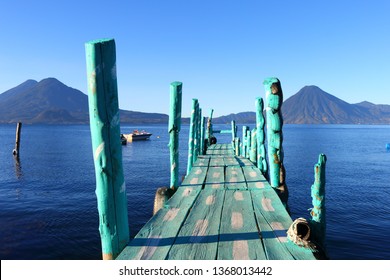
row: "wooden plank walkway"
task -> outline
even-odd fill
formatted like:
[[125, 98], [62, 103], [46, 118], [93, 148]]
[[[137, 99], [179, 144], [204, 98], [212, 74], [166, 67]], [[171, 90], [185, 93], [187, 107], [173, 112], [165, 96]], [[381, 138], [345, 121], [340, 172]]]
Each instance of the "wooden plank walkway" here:
[[225, 260], [268, 259], [276, 260], [303, 259], [316, 259], [310, 250], [298, 246], [288, 240], [286, 232], [292, 222], [291, 218], [274, 190], [265, 179], [259, 170], [246, 158], [234, 156], [231, 144], [216, 144], [209, 147], [206, 155], [199, 156], [193, 167], [171, 199], [149, 220], [136, 236], [125, 248], [117, 259], [155, 259], [206, 260], [221, 259]]

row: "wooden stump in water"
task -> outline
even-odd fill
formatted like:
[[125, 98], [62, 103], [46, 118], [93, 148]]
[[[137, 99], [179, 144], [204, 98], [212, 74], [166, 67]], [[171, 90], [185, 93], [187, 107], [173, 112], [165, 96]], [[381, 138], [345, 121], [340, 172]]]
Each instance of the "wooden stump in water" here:
[[16, 133], [15, 148], [13, 150], [13, 154], [14, 156], [18, 156], [19, 155], [20, 141], [21, 132], [22, 124], [23, 123], [19, 122], [18, 121], [16, 129]]

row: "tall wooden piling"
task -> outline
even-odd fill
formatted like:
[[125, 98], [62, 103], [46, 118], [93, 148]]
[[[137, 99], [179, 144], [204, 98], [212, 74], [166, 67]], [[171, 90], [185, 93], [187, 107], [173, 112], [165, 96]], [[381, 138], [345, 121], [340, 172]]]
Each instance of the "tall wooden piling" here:
[[20, 141], [21, 132], [22, 124], [21, 122], [18, 122], [16, 127], [16, 131], [15, 148], [13, 150], [13, 155], [17, 156], [19, 155]]
[[250, 159], [253, 163], [255, 166], [257, 163], [257, 129], [255, 128], [253, 128], [251, 132], [251, 146], [250, 153], [249, 157]]
[[201, 117], [201, 126], [200, 143], [200, 154], [203, 155], [205, 154], [205, 119], [206, 119], [205, 117]]
[[251, 143], [251, 131], [248, 126], [248, 128], [246, 132], [246, 158], [250, 159]]
[[190, 122], [190, 126], [188, 148], [188, 154], [187, 171], [187, 175], [189, 174], [192, 168], [194, 160], [193, 161], [195, 151], [194, 147], [195, 147], [194, 143], [196, 131], [196, 110], [198, 102], [198, 99], [192, 99], [192, 108]]
[[193, 159], [193, 163], [195, 163], [200, 153], [200, 141], [201, 135], [200, 137], [201, 128], [200, 130], [201, 120], [201, 113], [202, 109], [200, 107], [198, 102], [197, 106], [196, 111], [195, 130], [196, 129], [195, 133], [194, 150], [195, 151]]
[[325, 185], [326, 181], [325, 170], [327, 158], [323, 153], [319, 155], [318, 163], [314, 167], [314, 183], [311, 187], [311, 191], [312, 201], [313, 207], [311, 213], [311, 226], [313, 233], [313, 237], [319, 245], [325, 251], [326, 222], [325, 191]]
[[213, 136], [213, 129], [212, 122], [213, 114], [214, 110], [212, 109], [210, 109], [210, 112], [209, 117], [207, 123], [207, 147], [211, 145], [211, 139]]
[[170, 85], [170, 109], [168, 130], [170, 137], [169, 147], [170, 149], [170, 162], [171, 166], [170, 187], [176, 190], [180, 183], [179, 180], [179, 134], [181, 127], [181, 119], [182, 97], [182, 82], [172, 82]]
[[246, 142], [247, 136], [247, 132], [248, 128], [247, 126], [243, 126], [242, 129], [242, 135], [241, 152], [241, 156], [246, 157], [247, 151], [247, 140]]
[[257, 138], [257, 166], [263, 174], [263, 175], [267, 175], [267, 169], [268, 171], [266, 158], [265, 139], [265, 130], [264, 132], [265, 121], [263, 113], [264, 108], [263, 99], [259, 97], [258, 97], [255, 104], [256, 106], [256, 120], [257, 134], [256, 132]]
[[96, 180], [96, 192], [100, 223], [99, 228], [101, 239], [103, 259], [114, 259], [123, 249], [129, 242], [129, 233], [127, 207], [126, 189], [124, 180], [122, 162], [122, 148], [120, 140], [120, 125], [117, 86], [116, 65], [116, 57], [115, 42], [112, 38], [87, 42], [85, 46], [88, 84], [89, 113]]
[[285, 205], [287, 204], [288, 193], [286, 184], [285, 183], [285, 172], [283, 164], [283, 157], [284, 157], [282, 144], [283, 136], [282, 132], [283, 120], [281, 110], [283, 99], [283, 94], [280, 82], [277, 78], [268, 78], [263, 83], [265, 88], [266, 96], [267, 133], [269, 170], [269, 179], [272, 187], [278, 190], [278, 193]]

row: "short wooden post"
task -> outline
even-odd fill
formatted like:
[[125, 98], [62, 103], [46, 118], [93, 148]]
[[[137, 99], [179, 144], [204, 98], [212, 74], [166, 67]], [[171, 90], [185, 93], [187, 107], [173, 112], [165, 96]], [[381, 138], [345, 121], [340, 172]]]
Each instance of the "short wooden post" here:
[[170, 181], [170, 188], [175, 189], [179, 186], [179, 134], [181, 127], [181, 118], [182, 96], [182, 82], [172, 82], [170, 85], [170, 109], [169, 120], [168, 131], [170, 135], [170, 143], [169, 141], [170, 155], [171, 172]]
[[192, 108], [190, 122], [189, 140], [188, 145], [189, 145], [188, 152], [187, 174], [187, 176], [190, 172], [192, 168], [193, 164], [193, 160], [195, 151], [194, 148], [194, 144], [196, 129], [196, 110], [198, 102], [198, 100], [193, 98], [192, 103]]
[[248, 128], [247, 126], [243, 126], [242, 129], [242, 137], [241, 152], [241, 156], [246, 157], [247, 151], [247, 142], [246, 140], [247, 136], [247, 132]]
[[21, 122], [18, 122], [16, 127], [16, 131], [15, 148], [13, 150], [13, 155], [17, 156], [19, 155], [20, 141], [21, 132], [22, 124]]
[[312, 228], [313, 233], [313, 237], [322, 248], [325, 252], [326, 221], [325, 192], [326, 177], [325, 176], [325, 170], [327, 158], [325, 154], [320, 154], [319, 156], [318, 163], [314, 167], [315, 179], [314, 183], [311, 187], [311, 194], [313, 207], [311, 213], [310, 213], [312, 218], [310, 223]]
[[265, 130], [264, 132], [265, 121], [263, 113], [264, 108], [263, 99], [259, 97], [258, 97], [255, 104], [256, 106], [256, 118], [257, 134], [256, 132], [257, 138], [257, 166], [260, 170], [265, 177], [267, 173], [266, 151], [265, 146]]
[[207, 137], [208, 141], [207, 142], [207, 146], [210, 146], [211, 144], [211, 139], [213, 136], [213, 131], [212, 122], [213, 114], [214, 110], [212, 109], [211, 108], [207, 124]]
[[197, 104], [196, 117], [196, 122], [195, 127], [196, 131], [195, 132], [195, 136], [194, 149], [195, 151], [193, 159], [193, 163], [195, 163], [200, 153], [200, 141], [201, 135], [200, 137], [201, 114], [201, 108], [199, 107], [199, 103]]
[[251, 162], [256, 165], [257, 163], [257, 129], [255, 128], [253, 128], [251, 132], [251, 141], [250, 158]]
[[235, 147], [236, 131], [236, 125], [234, 120], [232, 120], [231, 122], [231, 126], [232, 142], [232, 147], [235, 151]]
[[277, 78], [268, 78], [263, 83], [265, 88], [266, 96], [267, 136], [268, 148], [269, 174], [270, 184], [273, 188], [277, 189], [282, 201], [287, 204], [288, 193], [286, 184], [285, 183], [285, 172], [283, 164], [283, 156], [284, 158], [282, 143], [283, 139], [282, 130], [283, 122], [281, 108], [283, 101], [283, 94], [280, 82]]
[[206, 119], [205, 117], [201, 117], [201, 125], [200, 148], [200, 154], [203, 155], [205, 154], [205, 119]]
[[246, 158], [250, 159], [248, 158], [250, 158], [251, 146], [251, 129], [250, 131], [249, 126], [247, 131], [246, 138], [246, 143], [247, 147], [246, 152]]
[[115, 259], [129, 242], [129, 232], [127, 208], [126, 188], [124, 179], [122, 163], [122, 147], [120, 139], [120, 124], [117, 87], [115, 43], [114, 39], [105, 39], [87, 42], [85, 46], [88, 84], [89, 114], [96, 179], [96, 192], [100, 223], [99, 228], [101, 238], [103, 259]]
[[236, 137], [235, 142], [235, 154], [236, 156], [240, 156], [240, 138]]

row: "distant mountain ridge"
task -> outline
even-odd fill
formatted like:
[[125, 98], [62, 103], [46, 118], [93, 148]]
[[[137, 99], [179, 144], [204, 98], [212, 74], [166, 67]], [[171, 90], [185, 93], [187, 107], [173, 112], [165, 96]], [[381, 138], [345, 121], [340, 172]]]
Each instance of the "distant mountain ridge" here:
[[[69, 124], [78, 124], [89, 123], [88, 100], [88, 96], [76, 89], [67, 86], [61, 82], [54, 78], [48, 78], [39, 82], [32, 80], [28, 80], [21, 84], [1, 94], [0, 95], [0, 123], [14, 123], [20, 121], [27, 123]], [[121, 123], [159, 123], [168, 121], [168, 115], [163, 114], [138, 112], [132, 111], [120, 110]]]
[[[76, 89], [67, 86], [54, 78], [48, 78], [41, 81], [29, 80], [5, 92], [0, 95], [0, 123], [14, 123], [20, 121], [27, 123], [72, 124], [81, 124], [89, 122], [88, 103], [88, 96]], [[284, 101], [282, 108], [284, 123], [289, 124], [390, 124], [390, 105], [378, 105], [365, 101], [355, 104], [348, 103], [322, 90], [316, 86], [305, 86], [297, 93]], [[164, 124], [168, 122], [168, 115], [164, 114], [120, 110], [121, 123], [128, 124]], [[255, 112], [242, 112], [212, 119], [214, 123], [229, 123], [234, 120], [238, 123], [255, 123]], [[189, 118], [183, 118], [183, 123], [189, 123]]]
[[[282, 109], [283, 120], [285, 124], [390, 124], [390, 105], [378, 105], [365, 101], [355, 104], [350, 104], [322, 90], [316, 86], [305, 86], [297, 93], [283, 102]], [[236, 121], [240, 119], [240, 123], [255, 123], [256, 119], [256, 112], [246, 112], [244, 113], [234, 114], [226, 116], [222, 116], [214, 119], [214, 123], [229, 123], [234, 117]]]

